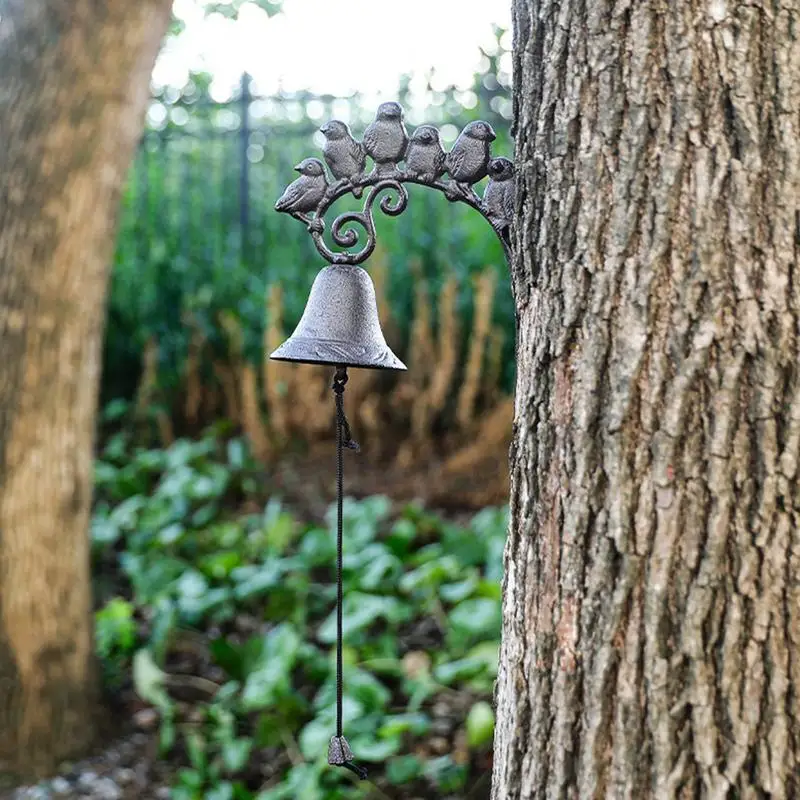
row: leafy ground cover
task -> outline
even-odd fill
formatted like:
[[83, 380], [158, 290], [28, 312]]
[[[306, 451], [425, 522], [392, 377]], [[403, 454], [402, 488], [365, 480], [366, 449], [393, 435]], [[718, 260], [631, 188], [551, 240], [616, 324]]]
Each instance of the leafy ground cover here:
[[180, 440], [166, 450], [137, 447], [126, 430], [110, 436], [96, 464], [97, 504], [91, 528], [97, 592], [96, 642], [109, 692], [130, 716], [152, 716], [160, 759], [170, 764], [174, 777], [171, 796], [183, 800], [250, 800], [376, 798], [488, 798], [493, 720], [491, 701], [500, 630], [500, 582], [507, 517], [505, 508], [487, 508], [467, 520], [450, 521], [416, 504], [394, 504], [385, 496], [345, 500], [345, 715], [347, 735], [359, 761], [371, 769], [368, 782], [326, 766], [325, 758], [335, 719], [335, 612], [333, 507], [324, 521], [302, 520], [275, 497], [264, 498], [264, 477], [241, 441], [212, 430], [198, 441]]

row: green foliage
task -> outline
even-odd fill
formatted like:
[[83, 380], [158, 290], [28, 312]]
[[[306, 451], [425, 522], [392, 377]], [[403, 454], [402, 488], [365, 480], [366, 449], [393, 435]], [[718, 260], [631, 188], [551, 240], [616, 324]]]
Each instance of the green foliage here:
[[105, 682], [112, 690], [118, 688], [124, 680], [124, 674], [137, 643], [137, 626], [134, 616], [134, 605], [120, 597], [114, 597], [95, 613], [95, 648], [102, 665]]
[[494, 713], [490, 704], [484, 701], [479, 701], [472, 706], [468, 715], [466, 723], [467, 733], [469, 746], [475, 748], [480, 748], [490, 743], [492, 739], [494, 731]]
[[[98, 504], [93, 523], [94, 558], [101, 564], [116, 561], [132, 592], [130, 600], [112, 596], [96, 614], [99, 655], [131, 668], [137, 695], [159, 710], [161, 754], [180, 763], [172, 796], [189, 800], [211, 797], [268, 800], [279, 798], [367, 798], [367, 789], [326, 765], [327, 744], [335, 726], [335, 587], [332, 582], [336, 509], [329, 511], [326, 528], [301, 522], [273, 497], [255, 513], [255, 466], [239, 441], [223, 443], [211, 434], [195, 442], [180, 440], [167, 450], [138, 448], [123, 433], [109, 439], [96, 466]], [[453, 525], [414, 505], [396, 509], [385, 496], [345, 502], [344, 708], [348, 738], [360, 761], [376, 764], [375, 779], [387, 792], [452, 794], [461, 791], [477, 766], [434, 754], [427, 746], [454, 691], [467, 698], [468, 715], [450, 720], [451, 732], [463, 725], [471, 751], [486, 748], [494, 727], [490, 701], [499, 641], [499, 554], [506, 529], [505, 509], [486, 509], [465, 526]], [[188, 636], [202, 649], [188, 675], [186, 664], [175, 670], [179, 642]], [[175, 692], [184, 683], [200, 693], [188, 714]], [[264, 783], [258, 764], [274, 764], [273, 778]], [[145, 620], [140, 640], [135, 620]]]
[[206, 13], [217, 13], [232, 19], [237, 17], [242, 5], [246, 3], [252, 3], [265, 11], [269, 16], [273, 16], [281, 11], [282, 5], [282, 0], [229, 0], [226, 2], [204, 2]]
[[136, 624], [133, 618], [134, 609], [132, 604], [122, 598], [116, 597], [95, 613], [95, 639], [98, 655], [102, 658], [108, 658], [118, 654], [123, 656], [129, 654], [135, 645], [136, 633]]

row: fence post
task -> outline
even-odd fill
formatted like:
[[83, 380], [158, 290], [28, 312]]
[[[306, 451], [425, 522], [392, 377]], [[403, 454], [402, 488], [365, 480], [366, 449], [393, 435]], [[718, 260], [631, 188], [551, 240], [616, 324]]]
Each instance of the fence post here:
[[249, 223], [250, 219], [249, 198], [249, 165], [248, 150], [250, 135], [250, 108], [252, 100], [251, 89], [251, 76], [246, 71], [241, 77], [240, 108], [240, 185], [239, 189], [240, 199], [240, 258], [245, 261], [249, 256]]

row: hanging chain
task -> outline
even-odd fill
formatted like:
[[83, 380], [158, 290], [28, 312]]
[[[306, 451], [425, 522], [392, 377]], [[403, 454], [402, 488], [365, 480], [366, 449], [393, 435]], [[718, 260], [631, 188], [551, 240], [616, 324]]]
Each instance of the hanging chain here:
[[330, 741], [328, 755], [329, 764], [344, 767], [352, 771], [362, 779], [367, 778], [367, 771], [353, 762], [353, 754], [347, 741], [343, 734], [343, 451], [345, 447], [359, 452], [359, 444], [352, 439], [351, 430], [344, 412], [343, 395], [348, 378], [346, 367], [338, 367], [333, 379], [332, 388], [335, 394], [337, 439], [337, 654], [336, 677], [336, 734]]

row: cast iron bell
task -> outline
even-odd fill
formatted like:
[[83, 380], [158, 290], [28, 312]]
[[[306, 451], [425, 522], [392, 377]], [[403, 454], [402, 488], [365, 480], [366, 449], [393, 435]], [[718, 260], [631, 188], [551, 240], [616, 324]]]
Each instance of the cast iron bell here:
[[406, 366], [390, 349], [381, 330], [374, 287], [371, 278], [362, 267], [348, 265], [331, 265], [321, 270], [315, 279], [303, 314], [292, 336], [273, 352], [270, 358], [275, 360], [380, 369], [407, 370]]

